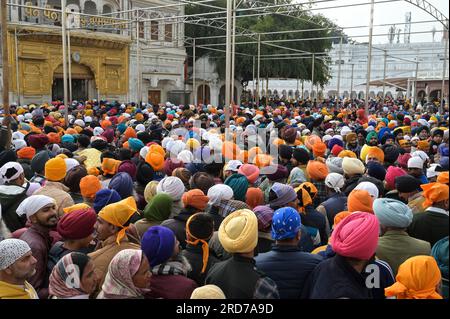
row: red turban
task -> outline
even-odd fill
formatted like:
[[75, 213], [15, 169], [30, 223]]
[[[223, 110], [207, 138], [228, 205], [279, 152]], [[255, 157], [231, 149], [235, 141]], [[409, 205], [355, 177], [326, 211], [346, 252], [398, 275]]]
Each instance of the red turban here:
[[96, 222], [97, 216], [93, 208], [84, 209], [76, 210], [64, 215], [59, 221], [57, 225], [57, 232], [65, 239], [74, 240], [86, 238], [94, 232], [94, 225]]
[[49, 139], [47, 135], [43, 134], [33, 134], [28, 137], [28, 141], [29, 145], [35, 149], [41, 149], [45, 147], [45, 145], [49, 143]]

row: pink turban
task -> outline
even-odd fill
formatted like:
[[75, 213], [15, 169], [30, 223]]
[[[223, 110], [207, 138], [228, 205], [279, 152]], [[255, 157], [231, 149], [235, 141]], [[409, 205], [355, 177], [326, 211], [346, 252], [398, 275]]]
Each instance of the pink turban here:
[[243, 166], [242, 164], [237, 172], [245, 176], [251, 184], [255, 183], [259, 176], [260, 172], [259, 168], [256, 166], [252, 164], [244, 164]]
[[332, 234], [330, 243], [334, 251], [341, 256], [359, 259], [362, 260], [369, 260], [375, 253], [378, 244], [379, 228], [379, 223], [377, 217], [373, 214], [362, 212], [354, 212], [339, 223]]
[[385, 177], [386, 187], [389, 190], [394, 190], [395, 188], [395, 178], [401, 176], [408, 174], [402, 168], [393, 166], [389, 166], [386, 173]]

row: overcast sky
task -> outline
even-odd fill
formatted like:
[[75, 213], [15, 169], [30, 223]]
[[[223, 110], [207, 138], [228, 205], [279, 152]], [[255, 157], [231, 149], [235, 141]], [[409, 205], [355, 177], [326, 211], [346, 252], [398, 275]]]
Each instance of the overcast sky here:
[[[435, 20], [431, 15], [407, 1], [402, 0], [385, 3], [375, 4], [374, 15], [374, 25], [385, 24], [396, 24], [396, 27], [404, 32], [405, 13], [411, 12], [411, 32], [428, 32], [421, 34], [411, 34], [411, 42], [428, 42], [432, 41], [432, 35], [431, 31], [434, 26], [437, 31], [435, 35], [435, 41], [440, 41], [442, 37], [442, 24], [434, 22], [415, 24], [413, 22]], [[342, 27], [359, 26], [368, 26], [370, 21], [370, 4], [365, 5], [355, 6], [341, 8], [337, 8], [322, 10], [313, 10], [313, 13], [321, 13]], [[369, 27], [360, 28], [346, 29], [345, 32], [357, 42], [368, 42]], [[355, 4], [370, 3], [370, 0], [337, 0], [320, 3], [313, 6], [316, 9], [333, 6], [340, 6], [350, 4]], [[427, 0], [444, 14], [448, 19], [449, 4], [448, 0]], [[389, 26], [374, 27], [373, 34], [385, 34], [389, 32]], [[374, 36], [373, 43], [376, 44], [387, 43], [388, 39], [387, 34], [381, 36]], [[404, 42], [403, 34], [400, 34], [400, 43]], [[397, 35], [394, 40], [397, 42]], [[304, 2], [304, 0], [299, 0], [299, 2]], [[376, 2], [385, 0], [375, 0]], [[352, 36], [362, 36], [353, 38]]]

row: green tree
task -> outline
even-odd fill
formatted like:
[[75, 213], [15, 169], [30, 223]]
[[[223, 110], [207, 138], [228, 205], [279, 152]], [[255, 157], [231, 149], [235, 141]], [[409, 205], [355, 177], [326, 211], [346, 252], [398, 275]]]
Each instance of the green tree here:
[[[310, 5], [306, 5], [296, 16], [288, 16], [280, 14], [269, 14], [256, 16], [257, 10], [238, 11], [236, 22], [237, 35], [241, 29], [256, 33], [265, 33], [277, 31], [300, 30], [309, 30], [309, 31], [279, 34], [261, 34], [261, 42], [268, 42], [275, 45], [261, 44], [261, 55], [290, 54], [297, 54], [299, 50], [314, 53], [322, 53], [330, 50], [333, 42], [339, 42], [339, 39], [321, 39], [305, 41], [296, 41], [276, 42], [280, 40], [287, 40], [343, 36], [345, 43], [348, 39], [335, 24], [322, 15], [313, 15], [307, 11]], [[260, 64], [260, 77], [298, 78], [302, 80], [311, 80], [312, 59], [310, 55], [308, 58], [296, 59], [284, 59], [262, 60]], [[225, 43], [224, 30], [202, 25], [188, 23], [185, 27], [185, 33], [187, 37], [195, 38], [202, 37], [212, 37], [208, 39], [198, 39], [196, 50], [197, 58], [206, 55], [214, 57], [217, 72], [222, 79], [225, 75], [225, 52], [206, 50], [197, 46], [202, 44], [212, 44]], [[253, 69], [253, 58], [249, 56], [236, 55], [235, 62], [235, 75], [243, 84], [252, 79]], [[314, 84], [322, 87], [330, 80], [330, 72], [327, 59], [315, 58]], [[188, 15], [201, 13], [221, 11], [219, 9], [196, 5], [188, 5], [185, 10]], [[257, 57], [257, 43], [236, 45], [236, 51]], [[264, 3], [271, 4], [292, 4], [293, 0], [265, 0], [264, 2], [260, 1], [260, 6]], [[255, 42], [256, 37], [236, 36], [236, 42]], [[207, 4], [221, 7], [226, 9], [226, 0], [218, 0]], [[209, 18], [224, 17], [223, 14], [203, 16], [202, 18]], [[218, 49], [225, 50], [225, 45], [212, 47]], [[244, 3], [238, 9], [246, 8], [250, 5]], [[192, 48], [188, 47], [188, 53], [192, 58]], [[322, 26], [334, 28], [332, 31]], [[280, 48], [279, 46], [286, 47], [292, 50]]]

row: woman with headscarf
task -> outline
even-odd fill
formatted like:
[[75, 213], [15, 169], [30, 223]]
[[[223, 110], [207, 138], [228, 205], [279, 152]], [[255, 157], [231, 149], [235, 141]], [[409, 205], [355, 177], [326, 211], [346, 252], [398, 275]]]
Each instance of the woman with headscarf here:
[[124, 249], [115, 255], [108, 267], [108, 271], [100, 293], [97, 297], [97, 299], [143, 299], [145, 293], [149, 292], [151, 273], [150, 265], [148, 260], [142, 250], [136, 249]]
[[316, 209], [320, 213], [326, 217], [327, 217], [327, 222], [328, 236], [334, 221], [334, 217], [339, 213], [347, 210], [347, 198], [342, 191], [345, 183], [344, 177], [340, 174], [336, 173], [331, 173], [326, 176], [325, 183], [327, 195], [327, 199], [320, 204]]
[[155, 195], [146, 206], [144, 210], [144, 218], [137, 221], [134, 225], [140, 238], [140, 240], [149, 227], [161, 224], [165, 220], [169, 218], [171, 211], [173, 200], [169, 195], [164, 193], [160, 193]]
[[[77, 252], [73, 252], [64, 256], [54, 267], [49, 279], [49, 295], [54, 299], [89, 299], [90, 295], [94, 292], [98, 284], [98, 279], [96, 274], [94, 265], [90, 258], [85, 254]], [[68, 283], [73, 283], [73, 285], [68, 285]]]
[[298, 207], [301, 215], [302, 223], [306, 226], [311, 237], [316, 239], [314, 241], [315, 246], [320, 246], [326, 244], [328, 241], [328, 236], [326, 226], [326, 220], [325, 216], [321, 214], [317, 211], [314, 208], [313, 202], [314, 198], [317, 194], [317, 188], [313, 184], [309, 182], [305, 182], [295, 189], [297, 195], [298, 203]]
[[400, 265], [398, 273], [396, 277], [396, 282], [391, 286], [385, 289], [385, 293], [386, 297], [393, 297], [397, 299], [442, 299], [440, 292], [441, 275], [440, 270], [434, 258], [430, 256], [417, 256], [410, 258]]

